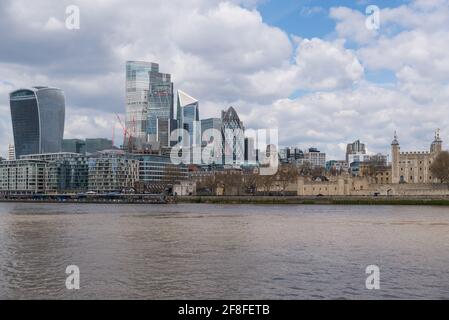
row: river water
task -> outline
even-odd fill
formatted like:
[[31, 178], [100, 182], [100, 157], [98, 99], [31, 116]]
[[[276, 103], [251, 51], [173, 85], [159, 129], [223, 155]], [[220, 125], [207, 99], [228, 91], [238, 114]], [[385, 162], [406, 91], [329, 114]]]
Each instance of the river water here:
[[[41, 204], [0, 203], [0, 299], [272, 299], [449, 299], [449, 208], [441, 207], [399, 206], [211, 205], [203, 204], [153, 205]], [[365, 270], [368, 265], [377, 265], [380, 269], [380, 290], [368, 290], [365, 285], [366, 277]], [[80, 271], [80, 290], [66, 289], [66, 269], [67, 265], [77, 265]]]

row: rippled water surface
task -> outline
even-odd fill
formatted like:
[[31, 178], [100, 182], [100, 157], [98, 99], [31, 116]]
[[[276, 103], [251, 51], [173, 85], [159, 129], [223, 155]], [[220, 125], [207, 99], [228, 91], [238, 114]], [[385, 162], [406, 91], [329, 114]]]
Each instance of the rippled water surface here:
[[[222, 205], [191, 204], [167, 205], [31, 204], [0, 203], [0, 299], [56, 299], [120, 299], [331, 299], [424, 298], [449, 299], [449, 208], [437, 207], [370, 206]], [[365, 267], [374, 264], [381, 268], [381, 289], [372, 291], [365, 289]], [[78, 265], [81, 273], [81, 290], [70, 291], [65, 288], [65, 270], [68, 265]]]

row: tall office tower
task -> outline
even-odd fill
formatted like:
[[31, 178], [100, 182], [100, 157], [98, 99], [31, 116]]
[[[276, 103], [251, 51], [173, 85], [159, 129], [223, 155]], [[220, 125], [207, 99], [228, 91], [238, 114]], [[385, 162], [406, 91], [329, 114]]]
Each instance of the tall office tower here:
[[360, 140], [356, 140], [355, 142], [347, 144], [346, 155], [346, 160], [348, 163], [350, 159], [349, 159], [351, 155], [365, 155], [366, 153], [366, 148], [365, 144], [361, 143]]
[[41, 87], [35, 87], [31, 88], [16, 90], [10, 94], [10, 104], [16, 159], [19, 159], [21, 155], [61, 152], [63, 139], [65, 116], [65, 99], [63, 91], [57, 88]]
[[150, 87], [150, 72], [158, 73], [159, 69], [158, 64], [141, 61], [127, 61], [126, 66], [126, 117], [125, 124], [128, 134], [132, 136], [132, 140], [127, 137], [124, 142], [124, 146], [128, 146], [128, 141], [131, 140], [139, 147], [146, 142], [148, 115], [148, 95]]
[[165, 147], [169, 146], [168, 139], [168, 135], [162, 133], [162, 141], [160, 140], [158, 120], [164, 127], [165, 123], [167, 131], [169, 130], [168, 125], [170, 119], [173, 119], [173, 85], [170, 74], [164, 74], [157, 71], [149, 71], [148, 112], [148, 120], [147, 133], [149, 142], [159, 142], [161, 147]]
[[240, 164], [244, 162], [245, 149], [244, 136], [244, 127], [237, 113], [233, 107], [229, 107], [227, 111], [222, 111], [222, 115], [223, 145], [223, 160], [225, 164]]
[[[222, 148], [223, 150], [222, 141], [222, 118], [208, 118], [201, 120], [201, 141], [203, 148], [203, 152], [205, 147], [209, 144], [209, 148], [208, 153], [209, 159], [207, 164], [222, 164]], [[216, 131], [213, 132], [213, 136], [207, 135], [205, 137], [205, 132], [212, 129]]]
[[222, 122], [221, 118], [208, 118], [206, 119], [202, 119], [201, 122], [201, 137], [202, 143], [207, 143], [210, 141], [205, 141], [203, 136], [206, 131], [206, 130], [213, 129], [220, 132], [221, 134], [222, 130]]
[[15, 160], [15, 150], [14, 145], [10, 144], [8, 146], [8, 160], [11, 160], [9, 161]]
[[[177, 100], [177, 112], [178, 128], [184, 129], [188, 132], [190, 140], [190, 146], [195, 146], [201, 144], [201, 131], [199, 119], [199, 104], [198, 100], [192, 97], [186, 93], [178, 89]], [[186, 143], [186, 141], [183, 142]]]

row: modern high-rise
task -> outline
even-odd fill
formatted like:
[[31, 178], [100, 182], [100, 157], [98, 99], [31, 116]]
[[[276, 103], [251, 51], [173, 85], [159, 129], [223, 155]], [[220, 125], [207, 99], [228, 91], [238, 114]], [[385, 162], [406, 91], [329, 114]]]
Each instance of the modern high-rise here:
[[304, 152], [304, 157], [302, 161], [303, 163], [306, 162], [310, 164], [313, 168], [320, 167], [325, 168], [326, 164], [326, 153], [322, 152], [315, 148], [309, 148], [308, 151]]
[[[192, 97], [186, 93], [178, 89], [177, 100], [177, 112], [178, 128], [186, 130], [190, 139], [189, 144], [190, 146], [201, 145], [201, 131], [199, 119], [199, 104], [198, 100]], [[183, 142], [186, 143], [186, 141]]]
[[14, 160], [15, 160], [15, 150], [14, 145], [9, 144], [8, 147], [8, 157], [7, 159], [11, 161]]
[[16, 159], [19, 159], [22, 155], [60, 152], [62, 149], [62, 143], [64, 130], [65, 114], [65, 99], [63, 91], [57, 88], [41, 87], [31, 87], [33, 88], [20, 89], [10, 93], [10, 104], [14, 141]]
[[[139, 144], [146, 142], [148, 114], [148, 96], [150, 81], [150, 72], [158, 72], [159, 67], [157, 64], [143, 61], [126, 61], [126, 117], [125, 124], [128, 134]], [[125, 138], [124, 145], [128, 145], [128, 139]]]
[[227, 110], [223, 111], [221, 116], [223, 136], [223, 160], [224, 164], [240, 164], [244, 162], [245, 150], [244, 128], [243, 123], [240, 119], [235, 109], [231, 105]]
[[[167, 131], [169, 128], [170, 119], [173, 119], [173, 102], [174, 98], [173, 93], [173, 84], [171, 80], [171, 75], [158, 72], [159, 71], [149, 71], [148, 112], [148, 122], [147, 133], [149, 142], [153, 142], [158, 141], [162, 147], [168, 147], [168, 138], [165, 134], [159, 135], [161, 126], [167, 125]], [[160, 139], [162, 136], [162, 142]]]
[[202, 119], [201, 122], [201, 139], [203, 143], [207, 143], [210, 141], [205, 141], [204, 138], [204, 133], [208, 130], [212, 129], [217, 131], [221, 133], [222, 129], [222, 119], [220, 118], [208, 118], [206, 119]]
[[348, 163], [352, 163], [350, 161], [350, 157], [353, 156], [359, 156], [366, 155], [366, 148], [365, 144], [361, 143], [360, 140], [356, 140], [355, 142], [347, 144], [346, 155], [346, 160]]
[[[208, 147], [208, 154], [209, 158], [206, 164], [222, 164], [222, 156], [223, 146], [221, 141], [223, 136], [222, 129], [222, 118], [208, 118], [201, 120], [201, 140], [204, 153], [204, 148]], [[209, 131], [210, 135], [204, 135], [209, 130], [213, 130], [216, 132], [210, 132]], [[204, 156], [202, 161], [205, 162]]]

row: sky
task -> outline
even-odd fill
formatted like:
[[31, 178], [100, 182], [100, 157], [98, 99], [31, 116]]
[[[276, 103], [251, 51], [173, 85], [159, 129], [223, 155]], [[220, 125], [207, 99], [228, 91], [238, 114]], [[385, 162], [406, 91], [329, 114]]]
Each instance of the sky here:
[[[8, 143], [13, 143], [8, 94], [17, 88], [44, 85], [62, 88], [66, 96], [66, 113], [65, 138], [111, 137], [114, 130], [116, 145], [120, 144], [122, 131], [115, 114], [125, 116], [125, 61], [130, 60], [145, 60], [159, 63], [161, 72], [172, 74], [176, 89], [181, 89], [200, 101], [200, 118], [218, 117], [223, 109], [233, 105], [248, 129], [279, 128], [280, 144], [284, 146], [316, 147], [328, 154], [328, 159], [343, 159], [347, 143], [359, 139], [366, 144], [369, 152], [389, 153], [393, 133], [397, 131], [402, 151], [427, 150], [432, 142], [435, 129], [440, 128], [443, 141], [449, 141], [448, 121], [449, 93], [449, 0], [369, 1], [299, 0], [70, 0], [0, 0], [0, 155], [6, 156]], [[80, 29], [69, 30], [66, 26], [66, 8], [75, 4], [80, 10]], [[379, 28], [368, 28], [366, 8], [375, 4], [379, 9]]]

